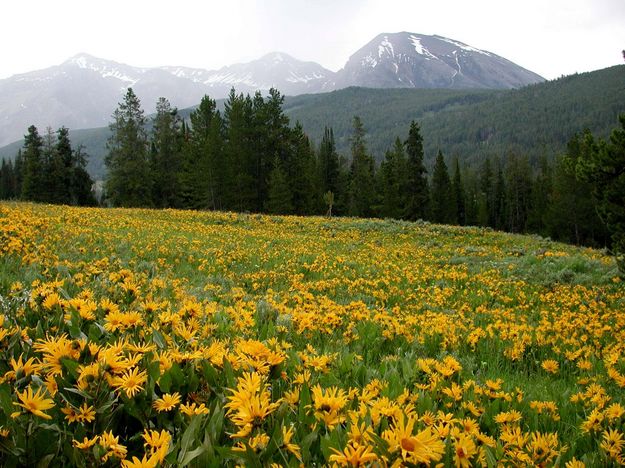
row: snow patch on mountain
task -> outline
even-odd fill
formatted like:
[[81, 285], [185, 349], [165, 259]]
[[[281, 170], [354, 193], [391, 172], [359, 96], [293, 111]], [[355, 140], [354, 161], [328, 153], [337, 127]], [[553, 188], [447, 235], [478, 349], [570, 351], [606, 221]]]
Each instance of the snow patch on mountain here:
[[433, 54], [426, 48], [421, 44], [421, 38], [414, 35], [410, 35], [409, 38], [415, 49], [417, 53], [424, 56], [427, 60], [434, 59], [439, 60], [439, 58]]
[[449, 43], [458, 47], [463, 50], [470, 52], [474, 52], [488, 56], [492, 56], [493, 55], [488, 52], [484, 51], [480, 49], [475, 48], [463, 43], [447, 38], [440, 36], [433, 36], [445, 42]]
[[384, 36], [384, 39], [383, 39], [378, 47], [378, 57], [381, 58], [385, 53], [392, 57], [396, 56], [395, 55], [393, 44], [388, 40], [388, 36]]

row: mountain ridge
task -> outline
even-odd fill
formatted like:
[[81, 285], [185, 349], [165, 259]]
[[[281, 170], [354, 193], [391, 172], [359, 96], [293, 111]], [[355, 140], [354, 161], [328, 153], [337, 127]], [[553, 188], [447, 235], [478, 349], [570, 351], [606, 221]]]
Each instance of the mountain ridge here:
[[[153, 112], [157, 99], [165, 95], [175, 107], [184, 108], [197, 103], [205, 93], [216, 99], [226, 97], [233, 86], [238, 92], [249, 93], [274, 87], [286, 95], [315, 94], [352, 86], [394, 88], [408, 87], [505, 89], [523, 86], [544, 79], [508, 61], [502, 62], [498, 56], [452, 39], [406, 32], [382, 33], [353, 54], [342, 69], [336, 72], [327, 69], [315, 62], [299, 60], [283, 52], [271, 52], [253, 61], [224, 66], [216, 70], [177, 66], [138, 67], [80, 52], [56, 66], [17, 75], [0, 80], [0, 146], [20, 138], [28, 126], [34, 123], [38, 128], [67, 126], [72, 129], [96, 127], [106, 124], [127, 88], [132, 87], [140, 98], [146, 111]], [[369, 63], [351, 59], [367, 48], [371, 49]], [[400, 61], [394, 54], [395, 49], [401, 54]], [[376, 66], [371, 66], [375, 58]]]

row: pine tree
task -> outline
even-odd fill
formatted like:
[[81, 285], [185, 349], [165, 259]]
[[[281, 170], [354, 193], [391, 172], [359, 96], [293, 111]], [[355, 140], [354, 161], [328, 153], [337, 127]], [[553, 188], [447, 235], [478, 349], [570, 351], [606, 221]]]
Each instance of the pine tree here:
[[586, 135], [582, 152], [583, 158], [577, 172], [579, 178], [585, 179], [591, 182], [598, 212], [610, 235], [612, 250], [615, 254], [620, 272], [625, 275], [625, 113], [619, 116], [620, 127], [613, 130], [608, 142], [601, 140], [596, 143], [590, 134]]
[[350, 174], [349, 207], [349, 215], [360, 217], [370, 217], [373, 213], [372, 209], [375, 201], [375, 182], [374, 161], [371, 155], [368, 154], [365, 142], [365, 132], [363, 124], [359, 117], [355, 116], [353, 120], [353, 131], [351, 139], [351, 153], [352, 157]]
[[539, 161], [539, 166], [538, 173], [533, 183], [530, 207], [527, 222], [527, 231], [537, 233], [547, 235], [546, 224], [546, 218], [548, 213], [553, 183], [553, 170], [549, 162], [546, 157], [542, 157]]
[[332, 128], [325, 127], [323, 136], [319, 148], [319, 153], [318, 158], [321, 190], [324, 194], [329, 191], [336, 195], [339, 190], [338, 181], [339, 183], [339, 156], [336, 151], [336, 147], [333, 130]]
[[21, 189], [21, 196], [24, 200], [37, 201], [44, 201], [43, 170], [44, 165], [42, 152], [43, 140], [39, 135], [36, 127], [32, 124], [28, 129], [28, 134], [25, 136], [23, 158], [23, 171]]
[[407, 162], [403, 144], [399, 138], [396, 138], [393, 148], [386, 152], [384, 161], [381, 164], [379, 172], [379, 181], [380, 205], [379, 212], [380, 216], [399, 219], [405, 215], [408, 195], [406, 190], [407, 184]]
[[506, 185], [507, 215], [506, 230], [519, 233], [527, 231], [527, 221], [531, 207], [532, 179], [531, 169], [527, 158], [514, 155], [508, 156], [506, 171], [507, 180]]
[[156, 105], [156, 114], [153, 120], [151, 162], [151, 169], [153, 180], [152, 188], [153, 192], [152, 198], [155, 207], [178, 207], [180, 203], [179, 177], [181, 170], [181, 148], [180, 142], [181, 122], [176, 109], [172, 108], [168, 100], [160, 97]]
[[302, 125], [297, 121], [289, 136], [291, 144], [289, 150], [283, 153], [283, 161], [282, 166], [287, 179], [292, 197], [293, 213], [300, 215], [308, 215], [313, 214], [321, 194], [317, 192], [320, 188], [314, 184], [317, 171], [313, 148], [309, 139], [304, 132]]
[[432, 221], [439, 223], [444, 223], [448, 224], [454, 222], [455, 208], [454, 200], [452, 194], [452, 187], [447, 167], [442, 153], [439, 149], [433, 171], [431, 194], [431, 207]]
[[455, 222], [460, 225], [463, 226], [467, 224], [466, 213], [466, 195], [464, 185], [461, 176], [458, 158], [456, 156], [454, 166], [454, 174], [452, 182], [452, 190], [454, 205], [454, 214]]
[[70, 203], [74, 205], [83, 206], [93, 206], [97, 204], [97, 201], [92, 190], [93, 185], [93, 181], [86, 169], [87, 159], [88, 157], [84, 151], [82, 146], [78, 146], [76, 150], [72, 151], [69, 170], [70, 174], [70, 180], [69, 185], [70, 189], [69, 193]]
[[274, 161], [274, 166], [269, 175], [268, 188], [268, 196], [265, 207], [266, 211], [272, 214], [282, 214], [280, 215], [292, 214], [294, 209], [292, 201], [292, 195], [286, 175], [281, 166], [280, 160], [276, 157]]
[[248, 95], [246, 99], [242, 94], [237, 95], [233, 87], [225, 104], [224, 118], [226, 131], [225, 132], [226, 137], [224, 149], [225, 157], [227, 162], [225, 180], [226, 190], [224, 194], [224, 208], [240, 211], [254, 210], [257, 194], [256, 187], [253, 139], [251, 134], [252, 124], [252, 102]]
[[106, 181], [106, 193], [112, 205], [131, 207], [150, 206], [152, 202], [151, 177], [148, 160], [148, 142], [145, 128], [146, 120], [138, 98], [130, 87], [123, 100], [113, 114], [114, 121], [110, 124], [111, 135], [107, 144], [108, 153], [105, 158], [105, 163], [108, 169], [108, 177]]
[[427, 176], [427, 171], [424, 165], [424, 158], [423, 139], [420, 132], [420, 128], [417, 122], [413, 121], [411, 123], [408, 137], [405, 143], [407, 156], [407, 179], [406, 183], [407, 203], [405, 217], [411, 220], [424, 219], [428, 218], [429, 194]]
[[51, 191], [53, 194], [52, 203], [77, 204], [76, 200], [72, 200], [72, 193], [76, 190], [73, 186], [74, 179], [73, 175], [75, 163], [74, 154], [69, 136], [69, 131], [66, 127], [62, 127], [57, 130], [56, 142], [54, 147], [51, 168], [50, 170], [53, 175], [51, 176], [53, 188]]
[[10, 199], [15, 197], [15, 194], [13, 188], [14, 173], [13, 172], [13, 165], [10, 159], [7, 162], [3, 157], [0, 172], [0, 199]]
[[554, 166], [553, 187], [548, 214], [546, 221], [548, 232], [552, 238], [570, 243], [602, 246], [607, 239], [605, 228], [597, 214], [595, 201], [592, 196], [593, 186], [590, 180], [578, 179], [578, 167], [582, 167], [582, 159], [587, 152], [585, 146], [595, 146], [591, 135], [587, 132], [584, 136], [576, 135], [568, 142], [566, 154], [557, 158]]

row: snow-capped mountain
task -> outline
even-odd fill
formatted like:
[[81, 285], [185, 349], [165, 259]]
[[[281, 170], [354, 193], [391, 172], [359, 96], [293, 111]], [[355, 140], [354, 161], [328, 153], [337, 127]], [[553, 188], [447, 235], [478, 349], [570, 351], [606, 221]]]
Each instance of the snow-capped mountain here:
[[224, 67], [216, 71], [211, 71], [181, 67], [161, 67], [175, 76], [188, 79], [196, 83], [200, 83], [212, 90], [211, 96], [225, 97], [233, 86], [237, 91], [246, 92], [259, 90], [267, 90], [272, 87], [276, 88], [286, 95], [292, 95], [321, 92], [329, 89], [335, 74], [314, 62], [302, 62], [285, 53], [273, 52], [249, 63], [237, 64]]
[[337, 78], [337, 87], [356, 86], [383, 88], [408, 87], [423, 88], [516, 88], [526, 85], [544, 81], [542, 77], [490, 52], [478, 49], [458, 41], [440, 36], [431, 36], [406, 32], [381, 34], [351, 56]]
[[153, 112], [159, 96], [166, 97], [175, 107], [184, 108], [197, 104], [205, 93], [216, 99], [226, 97], [233, 86], [239, 92], [248, 93], [273, 87], [288, 95], [325, 92], [350, 86], [374, 87], [509, 88], [542, 81], [541, 77], [489, 52], [483, 51], [451, 39], [403, 32], [391, 34], [382, 34], [351, 56], [344, 68], [335, 73], [316, 63], [300, 61], [284, 53], [273, 52], [251, 62], [227, 66], [215, 71], [182, 67], [140, 68], [83, 54], [75, 56], [57, 66], [0, 80], [0, 146], [21, 138], [29, 125], [34, 124], [42, 131], [49, 125], [54, 129], [64, 125], [72, 129], [104, 126], [109, 123], [113, 112], [128, 87], [133, 87], [147, 113]]

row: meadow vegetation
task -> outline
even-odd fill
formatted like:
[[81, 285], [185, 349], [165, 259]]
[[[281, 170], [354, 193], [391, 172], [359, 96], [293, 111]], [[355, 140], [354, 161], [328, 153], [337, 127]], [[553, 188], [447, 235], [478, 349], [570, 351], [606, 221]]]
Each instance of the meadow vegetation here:
[[0, 208], [0, 463], [4, 466], [236, 466], [366, 466], [612, 466], [625, 463], [625, 293], [614, 259], [603, 252], [556, 243], [540, 237], [506, 234], [486, 228], [471, 228], [387, 220], [256, 215], [221, 212], [82, 208], [3, 202]]

